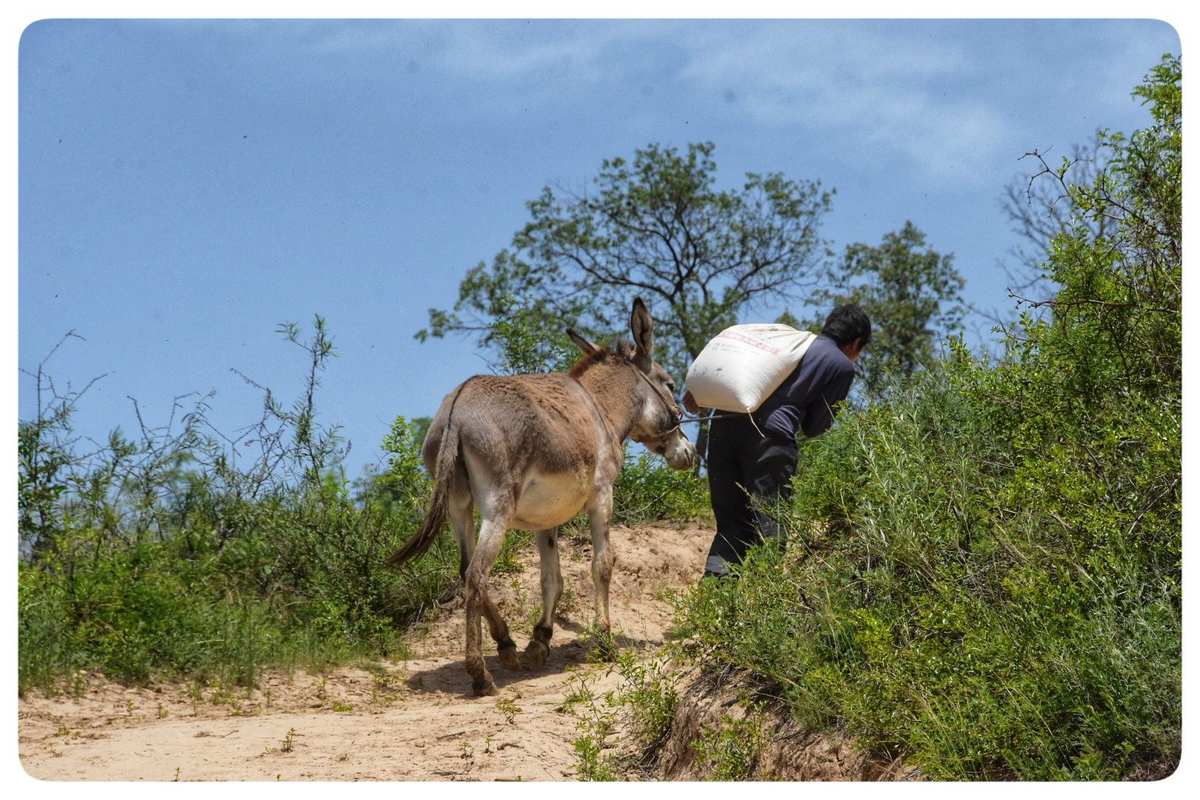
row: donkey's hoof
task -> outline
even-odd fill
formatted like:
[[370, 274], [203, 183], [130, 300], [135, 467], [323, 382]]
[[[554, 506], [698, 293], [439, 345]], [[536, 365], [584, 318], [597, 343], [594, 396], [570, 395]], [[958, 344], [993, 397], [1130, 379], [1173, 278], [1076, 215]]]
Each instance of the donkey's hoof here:
[[512, 644], [498, 649], [499, 660], [506, 669], [517, 671], [522, 667], [517, 652], [517, 648], [515, 644]]
[[485, 674], [483, 677], [473, 677], [472, 682], [472, 688], [474, 696], [479, 697], [497, 695], [497, 689], [490, 675]]
[[531, 640], [527, 646], [521, 658], [521, 663], [526, 670], [535, 670], [541, 668], [546, 662], [549, 652], [548, 646], [542, 642], [535, 640]]

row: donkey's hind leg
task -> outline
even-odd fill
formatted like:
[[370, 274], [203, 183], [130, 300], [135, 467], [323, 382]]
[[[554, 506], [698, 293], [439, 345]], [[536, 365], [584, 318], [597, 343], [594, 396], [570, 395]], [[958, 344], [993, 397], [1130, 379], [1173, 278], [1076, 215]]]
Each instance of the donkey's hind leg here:
[[499, 658], [504, 667], [510, 670], [519, 670], [521, 666], [518, 657], [516, 644], [511, 638], [508, 625], [501, 615], [499, 610], [488, 594], [485, 586], [483, 593], [483, 612], [488, 624], [490, 634], [497, 646]]
[[544, 664], [549, 653], [549, 644], [553, 630], [553, 621], [555, 608], [562, 591], [562, 581], [558, 548], [558, 528], [536, 532], [536, 538], [540, 563], [542, 600], [542, 615], [524, 652], [521, 660], [525, 669], [536, 669]]
[[448, 514], [459, 551], [459, 576], [463, 583], [464, 599], [466, 573], [475, 548], [474, 511], [473, 503], [469, 491], [461, 494], [451, 494], [449, 500]]
[[[466, 605], [466, 641], [465, 666], [472, 679], [473, 692], [478, 696], [496, 694], [496, 689], [493, 679], [484, 662], [481, 650], [481, 611], [485, 611], [490, 603], [487, 593], [488, 573], [500, 550], [507, 528], [508, 521], [506, 517], [492, 518], [485, 516], [480, 529], [479, 538], [464, 577]], [[496, 612], [488, 615], [492, 636], [498, 640], [507, 639], [507, 626]], [[508, 649], [515, 657], [515, 645], [511, 645]], [[503, 628], [496, 627], [496, 622]]]
[[[466, 575], [475, 551], [474, 510], [470, 495], [466, 494], [465, 499], [452, 497], [449, 511], [456, 540], [460, 550], [459, 573], [463, 581], [465, 597]], [[506, 668], [515, 670], [519, 668], [516, 644], [511, 638], [507, 624], [500, 614], [499, 610], [488, 594], [485, 586], [481, 602], [481, 610], [488, 623], [489, 632], [497, 644], [499, 657]]]

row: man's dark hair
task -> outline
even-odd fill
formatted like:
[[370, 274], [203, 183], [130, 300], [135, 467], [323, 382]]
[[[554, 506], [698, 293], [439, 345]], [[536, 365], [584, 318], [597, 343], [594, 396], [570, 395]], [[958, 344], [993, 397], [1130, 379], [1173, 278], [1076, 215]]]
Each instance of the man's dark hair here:
[[856, 304], [845, 304], [834, 308], [825, 321], [821, 334], [833, 339], [840, 347], [861, 339], [861, 346], [865, 347], [869, 342], [871, 337], [871, 323], [865, 312]]

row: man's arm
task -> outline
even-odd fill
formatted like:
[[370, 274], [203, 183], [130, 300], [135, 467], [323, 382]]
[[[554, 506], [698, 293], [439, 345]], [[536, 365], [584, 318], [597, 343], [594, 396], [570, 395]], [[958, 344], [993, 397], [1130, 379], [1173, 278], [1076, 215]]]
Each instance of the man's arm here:
[[837, 371], [827, 382], [808, 407], [801, 424], [804, 434], [809, 437], [817, 436], [830, 428], [837, 410], [837, 405], [846, 399], [855, 374], [853, 367]]

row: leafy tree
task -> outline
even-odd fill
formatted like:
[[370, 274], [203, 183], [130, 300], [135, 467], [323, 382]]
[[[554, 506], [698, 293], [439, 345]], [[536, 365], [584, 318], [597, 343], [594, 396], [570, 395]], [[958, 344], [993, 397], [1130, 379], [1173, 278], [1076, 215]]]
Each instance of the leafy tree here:
[[410, 419], [399, 415], [394, 420], [390, 430], [381, 443], [381, 448], [387, 457], [386, 467], [381, 470], [370, 466], [357, 482], [356, 500], [363, 504], [380, 503], [387, 507], [397, 503], [406, 504], [414, 509], [422, 508], [427, 501], [426, 492], [428, 478], [422, 456], [422, 444], [432, 421], [432, 417], [417, 417]]
[[476, 333], [481, 344], [500, 349], [505, 362], [529, 364], [503, 355], [512, 340], [504, 326], [513, 318], [535, 320], [544, 332], [574, 325], [585, 333], [600, 334], [623, 329], [632, 297], [642, 295], [654, 311], [659, 362], [679, 377], [711, 337], [736, 320], [739, 310], [758, 301], [785, 299], [815, 282], [817, 266], [831, 253], [817, 231], [833, 195], [817, 182], [791, 180], [778, 173], [748, 173], [739, 189], [718, 189], [712, 143], [689, 144], [686, 153], [654, 144], [636, 151], [631, 161], [618, 157], [603, 161], [590, 191], [578, 192], [547, 186], [528, 206], [531, 220], [514, 235], [511, 246], [467, 272], [452, 310], [430, 309], [429, 326], [415, 334], [419, 340], [449, 333]]
[[789, 309], [786, 309], [779, 314], [775, 321], [776, 324], [780, 324], [787, 325], [794, 328], [801, 329], [812, 329], [811, 325], [807, 326], [798, 319]]
[[847, 246], [839, 270], [833, 278], [835, 288], [816, 294], [829, 305], [851, 302], [861, 305], [872, 321], [872, 339], [861, 360], [864, 376], [864, 388], [868, 396], [879, 397], [885, 390], [889, 376], [908, 376], [933, 357], [935, 337], [959, 332], [965, 309], [962, 292], [965, 281], [953, 265], [953, 255], [940, 253], [927, 245], [925, 234], [908, 220], [900, 231], [886, 234], [878, 247], [859, 243]]
[[1055, 342], [1073, 347], [1072, 354], [1080, 364], [1096, 363], [1097, 341], [1107, 346], [1125, 387], [1178, 393], [1182, 375], [1181, 349], [1182, 281], [1182, 206], [1181, 61], [1168, 53], [1132, 94], [1150, 106], [1154, 124], [1129, 136], [1101, 129], [1097, 140], [1112, 153], [1107, 164], [1091, 183], [1075, 184], [1068, 179], [1073, 164], [1067, 159], [1054, 169], [1039, 156], [1043, 169], [1037, 174], [1055, 185], [1070, 201], [1072, 214], [1062, 233], [1053, 240], [1047, 274], [1061, 288], [1055, 296], [1044, 299], [1017, 297], [1031, 308], [1051, 308]]
[[565, 333], [564, 325], [547, 326], [547, 320], [538, 312], [528, 309], [519, 309], [494, 322], [489, 332], [490, 343], [499, 356], [499, 362], [491, 365], [494, 371], [503, 374], [522, 374], [565, 370], [580, 356], [580, 352]]

